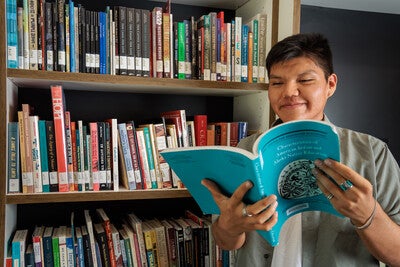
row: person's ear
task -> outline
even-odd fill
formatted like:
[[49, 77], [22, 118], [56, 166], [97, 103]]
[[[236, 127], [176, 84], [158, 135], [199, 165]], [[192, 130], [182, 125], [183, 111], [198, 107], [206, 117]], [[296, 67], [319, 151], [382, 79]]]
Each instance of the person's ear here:
[[328, 78], [328, 97], [331, 97], [334, 93], [336, 89], [337, 83], [337, 75], [335, 74], [331, 74]]

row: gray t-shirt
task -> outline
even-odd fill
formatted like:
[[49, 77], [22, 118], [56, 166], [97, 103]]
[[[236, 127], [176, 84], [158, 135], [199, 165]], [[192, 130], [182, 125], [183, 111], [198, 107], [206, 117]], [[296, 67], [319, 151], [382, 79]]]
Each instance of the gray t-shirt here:
[[[379, 262], [370, 254], [351, 224], [349, 218], [342, 218], [323, 212], [303, 212], [302, 217], [302, 258], [303, 266], [332, 266], [345, 267], [358, 266], [363, 267], [378, 266]], [[384, 210], [396, 224], [400, 224], [400, 170], [396, 161], [385, 143], [372, 136], [347, 129], [336, 127], [340, 140], [341, 162], [351, 168], [370, 181], [373, 186], [374, 195]], [[245, 245], [237, 251], [236, 266], [250, 266], [255, 267], [270, 266], [274, 249], [255, 231], [247, 234]], [[242, 140], [238, 146], [251, 151], [253, 143], [258, 136], [254, 135]]]

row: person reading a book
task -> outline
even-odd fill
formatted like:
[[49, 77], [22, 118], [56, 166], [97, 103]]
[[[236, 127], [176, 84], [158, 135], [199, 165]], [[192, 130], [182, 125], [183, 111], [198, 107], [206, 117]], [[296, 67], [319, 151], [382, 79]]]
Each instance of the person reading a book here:
[[[231, 196], [223, 195], [217, 184], [205, 178], [202, 183], [211, 193], [220, 210], [220, 214], [213, 224], [212, 232], [217, 244], [222, 248], [228, 250], [237, 250], [236, 266], [378, 266], [380, 261], [392, 266], [400, 266], [400, 168], [385, 143], [369, 135], [336, 126], [340, 141], [341, 162], [328, 159], [315, 161], [313, 172], [320, 189], [338, 212], [342, 214], [343, 218], [327, 213], [314, 211], [301, 213], [292, 217], [284, 224], [279, 238], [280, 244], [272, 248], [255, 230], [270, 230], [280, 218], [275, 209], [279, 204], [275, 195], [271, 195], [251, 204], [243, 202], [243, 198], [252, 185], [249, 181], [241, 184]], [[311, 33], [290, 36], [274, 45], [265, 60], [270, 83], [268, 93], [271, 106], [279, 118], [273, 125], [291, 121], [304, 119], [329, 121], [324, 111], [327, 101], [335, 92], [338, 80], [333, 70], [332, 55], [328, 40], [321, 34]], [[258, 135], [253, 135], [242, 140], [238, 146], [250, 150]]]

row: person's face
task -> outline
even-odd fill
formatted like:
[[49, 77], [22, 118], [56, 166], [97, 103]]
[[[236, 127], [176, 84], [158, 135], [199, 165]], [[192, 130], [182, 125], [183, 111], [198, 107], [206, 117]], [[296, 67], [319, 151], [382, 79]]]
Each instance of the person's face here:
[[310, 59], [306, 57], [299, 57], [288, 61], [275, 64], [271, 67], [270, 74], [270, 80], [268, 92], [271, 106], [274, 111], [279, 117], [284, 122], [303, 119], [322, 120], [325, 106], [329, 97], [332, 96], [336, 88], [337, 78], [335, 74], [330, 75], [326, 81], [323, 70]]

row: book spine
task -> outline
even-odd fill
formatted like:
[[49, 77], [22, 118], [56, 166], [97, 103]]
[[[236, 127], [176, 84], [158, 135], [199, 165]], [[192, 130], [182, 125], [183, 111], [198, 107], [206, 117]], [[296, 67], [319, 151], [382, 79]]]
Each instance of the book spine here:
[[169, 13], [164, 12], [162, 15], [163, 20], [162, 22], [163, 42], [163, 68], [164, 66], [163, 77], [166, 78], [171, 78], [171, 61], [170, 54], [171, 56], [170, 37], [171, 39], [170, 32], [171, 23], [170, 18], [171, 18]]
[[185, 73], [185, 26], [184, 22], [178, 22], [177, 24], [177, 28], [178, 48], [178, 79], [184, 79], [186, 78]]
[[45, 26], [44, 22], [45, 16], [45, 6], [44, 8], [45, 1], [43, 0], [39, 0], [37, 4], [38, 6], [37, 15], [38, 13], [37, 22], [37, 31], [38, 41], [37, 39], [38, 47], [38, 69], [41, 70], [46, 70], [45, 46]]
[[149, 169], [151, 182], [151, 188], [154, 189], [158, 188], [158, 185], [156, 171], [156, 164], [153, 151], [154, 146], [152, 140], [150, 131], [149, 127], [143, 127], [143, 132], [144, 136], [145, 144], [148, 160]]
[[24, 28], [23, 15], [23, 7], [17, 7], [17, 16], [18, 40], [18, 44], [17, 48], [18, 52], [18, 68], [20, 69], [24, 69], [24, 31], [23, 26]]
[[248, 67], [247, 71], [248, 81], [249, 83], [253, 83], [253, 59], [254, 41], [254, 37], [253, 32], [248, 31]]
[[155, 7], [152, 11], [152, 45], [153, 67], [153, 77], [162, 78], [163, 76], [163, 50], [162, 45], [163, 47], [162, 38], [162, 8], [160, 7]]
[[99, 21], [100, 12], [93, 12], [94, 17], [93, 17], [94, 37], [94, 73], [99, 74], [100, 72], [100, 39], [99, 37], [100, 35], [99, 30], [100, 32]]
[[127, 187], [127, 189], [132, 190], [136, 188], [136, 183], [134, 174], [133, 169], [131, 153], [130, 149], [128, 136], [127, 131], [127, 125], [124, 123], [119, 123], [118, 126], [119, 134], [120, 138], [119, 138], [121, 145], [123, 156], [123, 161], [125, 165], [127, 178], [128, 182]]
[[258, 82], [259, 70], [258, 72], [259, 58], [259, 23], [257, 19], [254, 19], [252, 22], [253, 42], [253, 49], [252, 60], [253, 70], [252, 75], [253, 79], [253, 83], [257, 83]]
[[259, 21], [259, 58], [258, 81], [260, 83], [265, 83], [266, 81], [266, 75], [265, 60], [267, 51], [267, 40], [266, 42], [267, 36], [267, 15], [265, 14], [260, 14]]
[[6, 3], [7, 28], [7, 67], [10, 68], [18, 68], [18, 35], [17, 12], [17, 1], [15, 0], [7, 0]]
[[48, 165], [48, 150], [47, 143], [48, 145], [46, 134], [46, 121], [44, 120], [39, 120], [39, 135], [40, 153], [41, 169], [43, 192], [49, 192], [50, 190], [49, 166]]
[[22, 172], [23, 192], [26, 193], [33, 193], [34, 191], [33, 170], [31, 149], [32, 149], [29, 118], [30, 114], [30, 108], [29, 104], [22, 104], [22, 120], [21, 135], [23, 134], [24, 137], [21, 141], [21, 145], [24, 145], [25, 167], [25, 171]]
[[191, 33], [192, 29], [191, 28], [191, 24], [189, 20], [185, 20], [183, 21], [184, 25], [184, 47], [185, 45], [184, 54], [184, 65], [185, 63], [184, 69], [185, 79], [190, 79], [192, 78], [191, 67], [192, 56], [191, 51], [192, 47], [191, 46]]
[[248, 82], [248, 53], [249, 29], [248, 25], [242, 25], [242, 30], [241, 49], [241, 82]]
[[142, 168], [140, 163], [138, 146], [136, 134], [136, 130], [134, 126], [134, 122], [128, 122], [126, 125], [128, 140], [130, 151], [132, 162], [133, 172], [135, 180], [136, 185], [136, 189], [143, 189], [143, 184], [141, 172], [141, 168]]
[[197, 43], [198, 39], [197, 34], [198, 34], [197, 27], [197, 22], [194, 17], [195, 16], [191, 16], [190, 25], [191, 33], [190, 31], [191, 42], [190, 40], [191, 52], [191, 63], [190, 61], [191, 69], [191, 78], [194, 79], [199, 79], [199, 75], [197, 65], [198, 65], [197, 48]]
[[76, 72], [76, 61], [75, 34], [75, 22], [76, 24], [75, 17], [75, 6], [73, 1], [69, 0], [69, 11], [68, 9], [69, 15], [69, 31], [70, 39], [69, 37], [70, 45], [70, 51], [69, 55], [70, 61], [70, 72]]
[[70, 124], [71, 126], [71, 138], [72, 156], [72, 160], [73, 170], [72, 168], [73, 173], [72, 177], [73, 181], [73, 190], [76, 191], [80, 191], [79, 188], [79, 182], [78, 159], [78, 151], [80, 148], [79, 143], [78, 145], [79, 139], [79, 132], [77, 135], [77, 122], [73, 121], [72, 120]]
[[113, 28], [114, 30], [113, 36], [114, 40], [114, 49], [113, 54], [114, 52], [114, 62], [115, 74], [118, 75], [120, 74], [120, 66], [119, 41], [120, 43], [119, 36], [119, 28], [120, 30], [119, 21], [119, 12], [120, 12], [118, 7], [114, 7], [113, 12], [115, 27]]
[[106, 160], [105, 164], [106, 174], [106, 189], [111, 191], [113, 182], [112, 175], [112, 159], [111, 134], [110, 123], [106, 122], [105, 123], [105, 156]]
[[142, 18], [142, 72], [144, 77], [149, 77], [150, 75], [150, 69], [151, 41], [150, 42], [151, 37], [150, 14], [149, 10], [145, 10], [143, 9], [141, 10]]
[[19, 127], [18, 122], [9, 122], [8, 125], [8, 193], [20, 193], [20, 169], [19, 144], [20, 146], [19, 139]]
[[210, 59], [211, 79], [211, 81], [216, 81], [217, 79], [217, 72], [216, 68], [217, 62], [217, 16], [216, 12], [211, 12], [209, 13], [210, 19], [210, 29], [211, 43], [210, 50], [211, 48]]
[[126, 35], [127, 31], [126, 24], [127, 26], [126, 11], [126, 7], [119, 6], [119, 31], [118, 29], [119, 37], [119, 53], [120, 75], [127, 75], [127, 55], [126, 42], [127, 38]]
[[29, 69], [34, 70], [38, 70], [38, 26], [37, 28], [38, 9], [37, 5], [38, 1], [36, 0], [28, 0], [29, 16]]
[[34, 191], [35, 193], [39, 193], [43, 192], [43, 187], [41, 171], [40, 146], [39, 134], [38, 125], [38, 116], [29, 116], [29, 120], [30, 126], [29, 124], [31, 139], [31, 146], [33, 175], [34, 187]]
[[119, 172], [118, 145], [118, 125], [117, 127], [118, 122], [117, 119], [113, 118], [107, 120], [110, 126], [111, 149], [112, 180], [113, 186], [113, 190], [118, 192], [119, 188]]
[[[140, 29], [141, 23], [137, 24], [135, 20], [138, 11], [139, 15], [139, 23], [140, 21], [140, 9], [131, 8], [127, 8], [126, 11], [127, 20], [126, 25], [126, 38], [127, 60], [127, 74], [130, 75], [136, 75], [137, 73], [135, 61], [135, 52], [139, 52], [137, 51], [136, 42], [136, 38], [137, 38], [135, 30], [138, 28]], [[140, 43], [140, 38], [139, 41]], [[137, 75], [140, 76], [142, 75]]]
[[58, 172], [58, 184], [60, 192], [66, 192], [69, 190], [67, 170], [67, 160], [65, 126], [65, 121], [64, 100], [63, 91], [61, 86], [52, 86], [51, 88], [53, 108], [53, 114], [55, 135], [56, 147], [57, 168]]
[[97, 123], [98, 135], [98, 161], [99, 171], [98, 169], [99, 175], [99, 182], [100, 190], [107, 190], [107, 185], [106, 164], [106, 135], [105, 122], [99, 122]]
[[74, 177], [73, 156], [73, 150], [72, 146], [73, 146], [72, 142], [71, 125], [71, 116], [69, 111], [65, 111], [65, 116], [64, 114], [65, 120], [65, 131], [66, 143], [67, 163], [67, 172], [69, 188], [69, 191], [74, 191]]
[[58, 56], [57, 54], [58, 62], [58, 71], [62, 71], [65, 72], [66, 70], [66, 47], [65, 18], [65, 1], [63, 0], [57, 0], [57, 2], [58, 12], [55, 14], [58, 14], [58, 18], [57, 37], [57, 46]]
[[231, 23], [227, 23], [225, 24], [226, 36], [226, 77], [226, 81], [231, 81], [232, 74], [232, 70], [231, 66], [232, 62], [231, 45], [232, 33], [232, 28]]
[[45, 50], [46, 66], [46, 70], [49, 71], [53, 71], [54, 69], [53, 45], [53, 3], [51, 2], [45, 2]]
[[52, 237], [53, 231], [53, 227], [46, 227], [43, 236], [43, 260], [44, 266], [52, 266], [54, 265], [53, 254]]
[[211, 28], [210, 15], [204, 15], [204, 64], [204, 80], [211, 80]]
[[64, 10], [65, 12], [64, 16], [65, 36], [65, 56], [66, 72], [70, 72], [70, 26], [69, 7], [69, 3], [66, 3], [65, 6]]
[[46, 135], [48, 151], [48, 158], [49, 174], [50, 192], [57, 192], [59, 191], [58, 186], [58, 175], [57, 170], [56, 145], [54, 127], [54, 121], [50, 120], [52, 121], [46, 121]]
[[106, 44], [106, 32], [107, 16], [106, 12], [99, 12], [99, 27], [98, 25], [99, 33], [99, 73], [101, 74], [105, 74], [107, 73], [106, 66], [107, 57], [106, 50], [107, 49]]
[[141, 174], [143, 181], [143, 189], [151, 189], [152, 187], [152, 182], [149, 165], [149, 159], [147, 154], [146, 143], [144, 133], [142, 129], [136, 128], [136, 132], [138, 147], [140, 163], [142, 168], [141, 169]]
[[30, 68], [30, 64], [29, 35], [29, 11], [28, 0], [23, 0], [23, 45], [24, 69], [28, 69]]
[[200, 115], [195, 115], [194, 118], [195, 134], [196, 146], [206, 146], [207, 144], [207, 115], [202, 115], [198, 114]]
[[240, 82], [241, 82], [242, 66], [241, 58], [242, 46], [242, 18], [240, 17], [235, 17], [235, 80], [233, 81]]
[[78, 21], [79, 21], [78, 25], [78, 29], [79, 35], [78, 33], [79, 39], [79, 72], [84, 73], [86, 68], [86, 11], [84, 7], [80, 5], [78, 7], [79, 18]]
[[52, 3], [52, 27], [53, 47], [53, 70], [57, 71], [58, 69], [58, 38], [59, 40], [58, 33], [58, 6], [57, 1], [56, 1]]
[[90, 124], [89, 122], [91, 141], [90, 145], [91, 149], [91, 180], [93, 187], [93, 191], [98, 191], [100, 190], [99, 177], [99, 149], [98, 130], [98, 126], [96, 122], [91, 122]]
[[79, 126], [76, 130], [76, 141], [77, 147], [76, 151], [77, 165], [77, 183], [78, 191], [84, 191], [85, 186], [84, 185], [84, 160], [85, 154], [84, 147], [83, 142], [84, 144], [83, 138], [84, 140], [83, 131], [83, 124], [82, 120], [78, 120], [77, 125]]
[[156, 124], [154, 125], [155, 133], [155, 138], [157, 145], [157, 154], [158, 158], [161, 177], [162, 183], [161, 188], [172, 188], [172, 184], [170, 168], [168, 164], [165, 160], [161, 155], [160, 152], [167, 148], [167, 136], [165, 122], [163, 123]]

